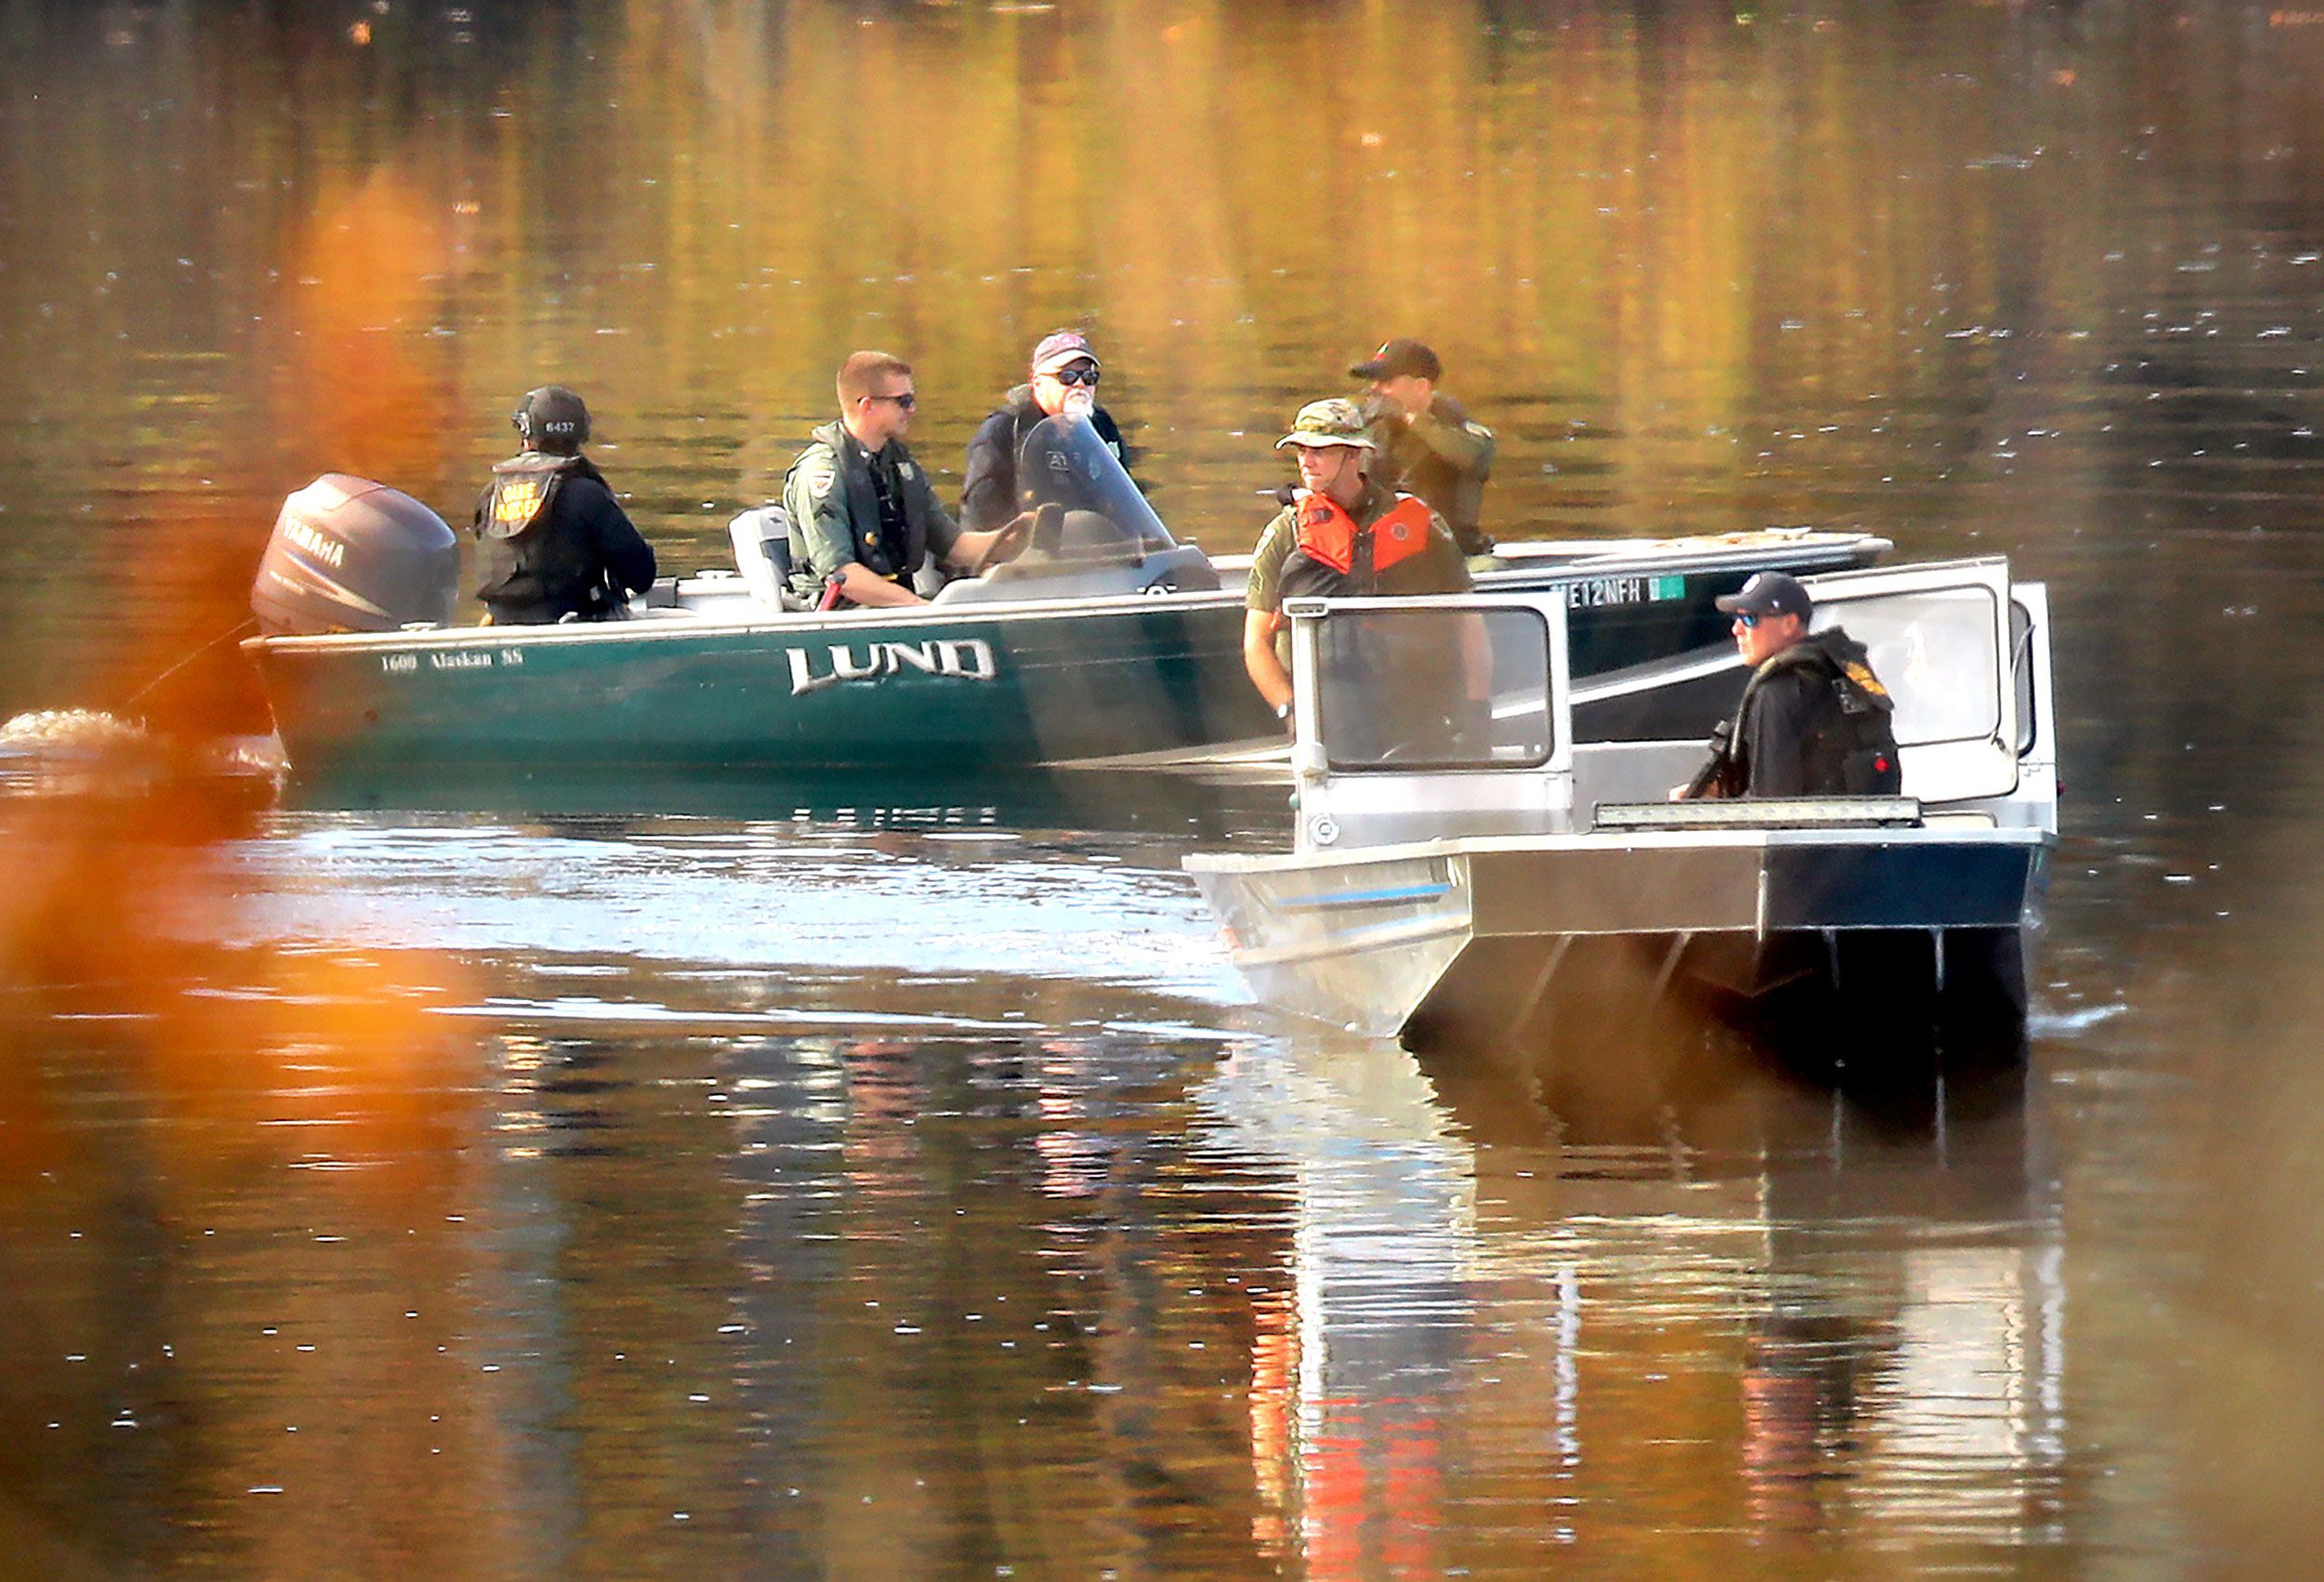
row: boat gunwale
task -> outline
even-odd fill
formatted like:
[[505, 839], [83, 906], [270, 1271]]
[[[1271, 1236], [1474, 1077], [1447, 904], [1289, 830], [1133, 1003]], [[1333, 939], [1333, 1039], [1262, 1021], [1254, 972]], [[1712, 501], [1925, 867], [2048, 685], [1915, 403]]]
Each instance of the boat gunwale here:
[[[652, 611], [622, 620], [513, 626], [441, 626], [377, 632], [257, 635], [242, 639], [240, 647], [249, 654], [363, 653], [545, 644], [583, 644], [705, 638], [842, 632], [896, 620], [944, 626], [1163, 610], [1180, 611], [1237, 606], [1244, 602], [1245, 589], [1222, 587], [1063, 598], [984, 600], [956, 608], [944, 604], [861, 608], [838, 612], [769, 612], [744, 617], [708, 616], [683, 610]], [[1631, 571], [1661, 574], [1710, 573], [1763, 560], [1772, 544], [1715, 544], [1698, 549], [1695, 539], [1612, 542], [1605, 555], [1574, 560], [1575, 575], [1523, 591], [1546, 591], [1565, 581], [1594, 580]], [[1878, 534], [1818, 531], [1776, 541], [1789, 547], [1848, 551], [1851, 558], [1885, 555], [1894, 545]], [[1479, 573], [1476, 592], [1490, 593], [1514, 573], [1540, 573], [1522, 562], [1549, 557], [1518, 555], [1513, 564]]]
[[1265, 852], [1194, 852], [1182, 857], [1182, 870], [1189, 873], [1249, 874], [1350, 867], [1374, 862], [1412, 861], [1499, 853], [1686, 849], [1719, 850], [1828, 846], [1901, 845], [1914, 847], [2049, 847], [2057, 843], [2056, 832], [2034, 825], [1999, 824], [1973, 829], [1961, 826], [1830, 828], [1812, 829], [1763, 827], [1659, 831], [1641, 830], [1460, 836], [1347, 849]]

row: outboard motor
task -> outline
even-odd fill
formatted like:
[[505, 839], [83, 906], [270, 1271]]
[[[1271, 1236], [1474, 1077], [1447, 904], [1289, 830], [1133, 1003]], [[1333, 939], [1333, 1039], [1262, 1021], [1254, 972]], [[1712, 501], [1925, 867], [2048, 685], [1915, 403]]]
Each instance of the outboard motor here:
[[264, 555], [252, 590], [252, 606], [264, 633], [273, 636], [393, 630], [409, 624], [449, 624], [457, 598], [459, 554], [453, 530], [428, 506], [394, 489], [346, 474], [329, 473], [287, 497]]

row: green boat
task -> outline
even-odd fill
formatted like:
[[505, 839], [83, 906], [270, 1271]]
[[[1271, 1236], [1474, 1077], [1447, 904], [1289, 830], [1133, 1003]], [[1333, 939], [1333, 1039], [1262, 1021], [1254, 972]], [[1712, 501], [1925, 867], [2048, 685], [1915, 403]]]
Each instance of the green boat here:
[[[562, 769], [976, 771], [1057, 765], [1195, 763], [1281, 751], [1284, 734], [1246, 679], [1241, 654], [1247, 558], [1212, 559], [1173, 540], [1108, 452], [1070, 428], [1046, 436], [1048, 464], [1020, 470], [1045, 481], [1033, 546], [986, 577], [950, 584], [923, 607], [821, 612], [788, 607], [779, 508], [745, 511], [733, 522], [736, 569], [660, 583], [625, 620], [523, 627], [451, 626], [457, 545], [441, 519], [409, 497], [367, 481], [328, 474], [286, 501], [253, 595], [268, 635], [247, 639], [289, 764], [297, 774]], [[1714, 538], [1512, 544], [1476, 581], [1480, 590], [1565, 590], [1577, 681], [1659, 672], [1657, 662], [1727, 642], [1727, 621], [1711, 603], [1762, 568], [1803, 573], [1868, 565], [1890, 547], [1871, 534], [1779, 530]], [[1632, 716], [1659, 690], [1620, 687], [1609, 733], [1645, 728]]]

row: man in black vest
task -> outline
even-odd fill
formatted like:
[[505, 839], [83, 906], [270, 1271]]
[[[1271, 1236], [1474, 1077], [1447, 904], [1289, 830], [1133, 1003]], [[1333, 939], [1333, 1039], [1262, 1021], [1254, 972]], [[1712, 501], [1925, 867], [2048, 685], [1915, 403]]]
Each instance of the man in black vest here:
[[1100, 441], [1126, 466], [1128, 459], [1116, 420], [1095, 400], [1102, 366], [1085, 336], [1062, 329], [1043, 338], [1033, 351], [1028, 382], [1009, 390], [1004, 404], [982, 424], [968, 446], [961, 508], [961, 522], [971, 530], [1000, 528], [1028, 508], [1018, 486], [1017, 465], [1027, 434], [1045, 418], [1066, 414], [1086, 415]]
[[605, 619], [627, 613], [626, 595], [650, 589], [656, 573], [655, 557], [618, 504], [600, 470], [579, 451], [589, 436], [589, 417], [583, 400], [564, 387], [549, 386], [529, 391], [511, 416], [524, 445], [519, 455], [498, 464], [476, 508], [473, 529], [478, 537], [479, 598], [487, 605], [487, 625], [552, 624], [569, 619]]
[[941, 506], [923, 468], [914, 459], [903, 439], [917, 404], [911, 367], [884, 351], [863, 350], [850, 355], [837, 376], [840, 418], [817, 429], [786, 477], [784, 498], [788, 516], [794, 587], [805, 599], [832, 607], [911, 605], [922, 602], [912, 581], [931, 555], [948, 567], [971, 573], [1022, 547], [1027, 532], [962, 531]]
[[1736, 718], [1714, 734], [1710, 759], [1679, 797], [1752, 798], [1897, 793], [1901, 782], [1891, 720], [1893, 700], [1868, 666], [1865, 647], [1836, 627], [1811, 635], [1812, 599], [1802, 585], [1784, 573], [1755, 573], [1738, 593], [1716, 600], [1717, 608], [1734, 616], [1732, 630], [1738, 651], [1751, 670]]

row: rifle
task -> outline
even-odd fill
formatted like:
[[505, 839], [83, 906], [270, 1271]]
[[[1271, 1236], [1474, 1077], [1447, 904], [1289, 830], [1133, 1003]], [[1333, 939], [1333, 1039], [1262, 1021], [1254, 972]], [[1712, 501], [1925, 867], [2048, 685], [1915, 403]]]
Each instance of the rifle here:
[[1722, 720], [1713, 730], [1708, 743], [1709, 752], [1705, 762], [1686, 785], [1681, 799], [1697, 799], [1716, 789], [1723, 795], [1733, 768], [1732, 744], [1733, 725], [1732, 720]]

